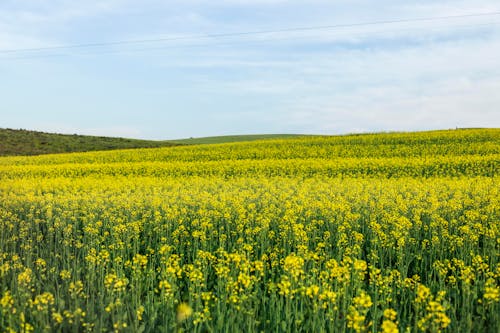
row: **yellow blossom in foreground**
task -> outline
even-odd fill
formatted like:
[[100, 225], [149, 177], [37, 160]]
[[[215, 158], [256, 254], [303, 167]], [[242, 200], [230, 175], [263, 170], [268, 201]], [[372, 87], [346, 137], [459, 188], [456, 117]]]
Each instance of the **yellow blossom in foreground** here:
[[381, 333], [397, 333], [399, 332], [398, 325], [390, 320], [384, 320], [381, 326]]
[[143, 317], [142, 318], [144, 311], [145, 311], [144, 306], [141, 305], [136, 311], [136, 315], [138, 320], [141, 321]]
[[180, 303], [177, 308], [177, 321], [180, 322], [181, 322], [187, 319], [192, 315], [193, 311], [191, 307], [186, 303], [182, 302], [184, 303]]

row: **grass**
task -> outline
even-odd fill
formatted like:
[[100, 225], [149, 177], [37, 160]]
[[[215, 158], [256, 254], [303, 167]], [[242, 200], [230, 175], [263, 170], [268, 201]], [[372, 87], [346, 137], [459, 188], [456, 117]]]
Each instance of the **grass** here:
[[35, 155], [59, 153], [66, 153], [105, 150], [136, 148], [153, 148], [175, 146], [181, 144], [167, 141], [156, 141], [97, 136], [56, 134], [28, 130], [4, 129], [0, 129], [0, 156], [25, 155]]

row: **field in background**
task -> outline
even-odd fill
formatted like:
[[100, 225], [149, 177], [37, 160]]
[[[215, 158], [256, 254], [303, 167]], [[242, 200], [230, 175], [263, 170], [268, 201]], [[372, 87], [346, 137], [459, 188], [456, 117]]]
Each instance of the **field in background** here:
[[0, 331], [151, 332], [159, 331], [228, 332], [295, 332], [499, 332], [500, 324], [500, 130], [490, 129], [320, 137], [303, 137], [250, 142], [23, 157], [0, 157]]
[[220, 136], [181, 139], [175, 140], [144, 140], [124, 138], [96, 136], [59, 134], [25, 130], [7, 129], [0, 128], [0, 156], [23, 156], [64, 153], [96, 151], [143, 148], [154, 148], [193, 144], [209, 144], [251, 141], [269, 139], [283, 139], [303, 136], [292, 134], [268, 134], [246, 135]]

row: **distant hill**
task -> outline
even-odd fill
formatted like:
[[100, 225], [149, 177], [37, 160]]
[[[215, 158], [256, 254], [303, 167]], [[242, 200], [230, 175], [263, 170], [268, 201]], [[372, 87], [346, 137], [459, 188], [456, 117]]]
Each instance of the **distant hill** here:
[[177, 143], [166, 141], [155, 141], [108, 137], [96, 136], [76, 135], [57, 134], [26, 130], [8, 129], [0, 129], [0, 156], [27, 155], [34, 155], [91, 151], [120, 149], [137, 148], [154, 148], [180, 145], [182, 143]]
[[169, 140], [169, 142], [177, 143], [182, 144], [209, 144], [226, 143], [248, 141], [252, 141], [268, 139], [282, 139], [299, 137], [305, 135], [295, 134], [257, 134], [253, 135], [238, 135], [216, 136], [209, 137], [191, 138], [175, 140]]
[[[0, 156], [33, 155], [95, 151], [141, 148], [156, 148], [178, 146], [232, 143], [262, 140], [298, 139], [310, 137], [322, 138], [316, 135], [288, 134], [266, 134], [244, 135], [231, 135], [180, 139], [163, 141], [97, 136], [58, 134], [18, 129], [0, 129]], [[400, 136], [412, 138], [438, 134], [454, 133], [454, 131], [444, 130], [440, 131], [387, 133], [372, 133], [341, 135], [333, 136], [338, 142], [351, 143], [358, 137], [375, 140], [382, 139], [389, 135], [387, 138], [396, 138]], [[477, 133], [497, 133], [498, 129], [457, 129], [456, 133], [462, 133], [470, 135]]]

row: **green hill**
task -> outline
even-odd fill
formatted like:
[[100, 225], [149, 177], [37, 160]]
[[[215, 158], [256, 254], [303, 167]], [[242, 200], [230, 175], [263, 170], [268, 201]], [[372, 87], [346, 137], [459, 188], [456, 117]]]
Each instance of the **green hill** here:
[[98, 136], [58, 134], [20, 129], [0, 129], [0, 156], [35, 155], [92, 151], [123, 149], [138, 148], [156, 148], [183, 145], [208, 144], [239, 142], [269, 139], [283, 139], [288, 138], [299, 137], [302, 135], [288, 134], [268, 134], [246, 135], [216, 136], [210, 137], [190, 138], [174, 140], [160, 141]]
[[252, 141], [270, 139], [281, 139], [299, 137], [304, 135], [294, 134], [257, 134], [253, 135], [238, 135], [216, 136], [206, 137], [192, 138], [173, 140], [169, 140], [169, 142], [184, 144], [209, 144], [228, 143], [235, 142]]
[[57, 134], [26, 130], [4, 129], [0, 129], [0, 156], [19, 155], [34, 155], [91, 151], [136, 148], [153, 148], [180, 145], [180, 143], [176, 143], [165, 141], [155, 141], [108, 137], [97, 136]]

